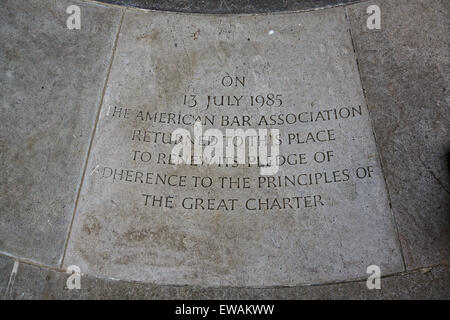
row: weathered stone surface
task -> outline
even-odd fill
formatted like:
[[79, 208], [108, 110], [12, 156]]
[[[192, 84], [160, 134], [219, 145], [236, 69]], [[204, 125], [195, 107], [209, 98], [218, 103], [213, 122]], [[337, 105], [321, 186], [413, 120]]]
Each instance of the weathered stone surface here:
[[285, 0], [281, 1], [265, 0], [252, 1], [232, 0], [162, 0], [155, 1], [153, 0], [99, 0], [104, 2], [148, 9], [192, 13], [222, 13], [226, 14], [245, 13], [267, 13], [285, 11], [309, 10], [318, 8], [334, 6], [360, 1], [361, 0]]
[[[0, 251], [8, 252], [20, 257], [51, 265], [55, 265], [60, 262], [68, 230], [94, 124], [121, 14], [120, 9], [76, 1], [41, 1], [10, 0], [1, 2], [0, 11], [0, 41], [2, 45], [0, 52], [0, 93], [1, 107], [0, 145], [1, 163], [0, 202]], [[75, 4], [81, 8], [81, 30], [70, 30], [66, 29], [67, 7]]]
[[0, 299], [2, 299], [6, 298], [5, 296], [10, 278], [11, 273], [13, 269], [14, 264], [14, 260], [11, 258], [1, 255], [0, 256]]
[[381, 9], [381, 30], [367, 30], [366, 25], [368, 2], [347, 7], [360, 67], [363, 86], [365, 90], [374, 127], [378, 146], [382, 161], [406, 263], [408, 268], [413, 268], [436, 264], [450, 260], [450, 193], [449, 158], [450, 151], [449, 136], [450, 120], [449, 103], [449, 59], [448, 24], [449, 8], [448, 1], [404, 1], [370, 1], [370, 4], [378, 4]]
[[[153, 282], [159, 284], [188, 284], [200, 286], [262, 286], [316, 283], [365, 277], [367, 265], [378, 264], [385, 274], [403, 270], [403, 266], [367, 111], [362, 92], [344, 9], [339, 8], [308, 13], [261, 16], [237, 16], [217, 17], [128, 11], [125, 15], [96, 132], [64, 265], [79, 265], [83, 272], [94, 276]], [[172, 165], [162, 163], [159, 154], [169, 154], [173, 145], [150, 141], [154, 134], [144, 137], [144, 130], [169, 134], [179, 127], [192, 131], [192, 125], [167, 123], [170, 113], [187, 115], [216, 117], [204, 128], [235, 129], [222, 121], [224, 116], [241, 118], [248, 115], [250, 125], [238, 128], [280, 128], [280, 155], [304, 153], [307, 164], [283, 165], [274, 179], [311, 173], [318, 181], [309, 182], [307, 174], [295, 187], [267, 187], [267, 181], [259, 186], [260, 168], [243, 166], [235, 167]], [[285, 125], [257, 125], [263, 116], [306, 113], [301, 117], [335, 109], [345, 112], [336, 118]], [[288, 143], [288, 134], [298, 134], [303, 141], [309, 132], [315, 133], [319, 130], [332, 130], [334, 138], [324, 142]], [[239, 106], [205, 107], [208, 95], [243, 97]], [[250, 96], [281, 94], [282, 106], [250, 106]], [[185, 185], [172, 186], [156, 181], [156, 173], [187, 177]], [[215, 199], [210, 208], [193, 210], [182, 203], [192, 198]], [[288, 197], [291, 205], [250, 210], [258, 199], [283, 202]], [[225, 75], [245, 77], [245, 86], [225, 87], [220, 82]], [[314, 163], [313, 154], [333, 150], [333, 157], [328, 163]], [[195, 187], [193, 176], [211, 177], [213, 187]], [[219, 182], [221, 177], [241, 179], [240, 186], [230, 189]], [[162, 121], [140, 120], [140, 112], [162, 113]], [[360, 167], [372, 169], [371, 178], [358, 179], [355, 173]], [[171, 198], [168, 203], [153, 202], [142, 194]], [[154, 173], [153, 180], [146, 184], [135, 172]], [[143, 161], [135, 151], [152, 153], [152, 159]], [[197, 106], [189, 107], [191, 94], [197, 95]], [[249, 179], [249, 188], [242, 187], [244, 178]], [[220, 199], [226, 200], [226, 207], [217, 205]], [[124, 173], [113, 178], [113, 170]], [[343, 117], [350, 109], [352, 116]], [[233, 208], [230, 199], [237, 199]]]
[[417, 270], [382, 278], [380, 290], [368, 290], [365, 281], [315, 286], [303, 286], [284, 288], [205, 288], [185, 286], [159, 286], [151, 284], [104, 279], [81, 275], [81, 288], [77, 290], [69, 290], [66, 286], [68, 274], [21, 263], [11, 293], [11, 298], [16, 299], [450, 299], [450, 294], [448, 288], [450, 284], [450, 266], [443, 266]]
[[[8, 251], [20, 257], [56, 266], [60, 259], [87, 149], [120, 15], [120, 10], [87, 2], [43, 1], [5, 1], [0, 9], [1, 68], [0, 89], [2, 119], [0, 149], [3, 180], [0, 187], [0, 251]], [[373, 119], [394, 209], [401, 234], [405, 258], [409, 268], [422, 267], [448, 260], [448, 165], [445, 158], [449, 123], [447, 90], [448, 84], [448, 4], [443, 1], [370, 1], [350, 8], [347, 13], [350, 20], [364, 87]], [[213, 30], [206, 31], [211, 48], [203, 38], [206, 32], [194, 22], [186, 28], [171, 28], [178, 17], [156, 22], [171, 30], [160, 34], [148, 32], [153, 26], [139, 19], [123, 35], [124, 39], [116, 67], [115, 81], [111, 81], [108, 100], [103, 107], [104, 122], [113, 120], [107, 109], [115, 103], [128, 106], [128, 100], [143, 109], [174, 111], [181, 110], [177, 92], [202, 94], [229, 93], [217, 88], [217, 79], [208, 78], [200, 65], [204, 59], [211, 64], [213, 52], [218, 55], [218, 67], [211, 67], [212, 72], [231, 66], [231, 72], [243, 56], [248, 67], [258, 62], [254, 76], [263, 81], [262, 88], [250, 82], [248, 92], [279, 89], [294, 106], [286, 108], [304, 110], [312, 96], [315, 107], [324, 100], [330, 105], [340, 99], [343, 105], [351, 105], [357, 95], [345, 92], [327, 102], [326, 97], [336, 90], [341, 74], [335, 74], [343, 58], [351, 65], [342, 69], [355, 81], [354, 66], [335, 44], [346, 39], [332, 14], [320, 13], [322, 24], [310, 24], [312, 12], [293, 24], [289, 14], [282, 24], [274, 16], [266, 20], [269, 24], [258, 23], [247, 39], [244, 21], [259, 18], [247, 17], [206, 18], [222, 28], [212, 41]], [[167, 228], [156, 228], [144, 214], [154, 215], [154, 209], [144, 211], [137, 201], [115, 183], [107, 189], [93, 179], [88, 181], [78, 224], [84, 223], [82, 229], [74, 230], [76, 241], [68, 258], [86, 257], [83, 271], [103, 276], [118, 275], [131, 280], [144, 269], [142, 280], [160, 283], [163, 277], [153, 272], [156, 263], [165, 272], [164, 259], [177, 258], [176, 244], [184, 244], [191, 254], [198, 248], [207, 249], [198, 264], [187, 265], [193, 270], [200, 269], [199, 274], [191, 278], [174, 277], [174, 283], [212, 284], [208, 277], [228, 266], [216, 263], [231, 257], [224, 249], [242, 250], [242, 242], [263, 234], [267, 225], [271, 236], [269, 244], [283, 249], [278, 255], [292, 254], [292, 247], [285, 248], [293, 232], [281, 233], [287, 222], [306, 222], [299, 228], [295, 223], [288, 229], [310, 234], [298, 235], [298, 241], [308, 253], [315, 244], [322, 251], [323, 240], [308, 244], [311, 233], [329, 223], [330, 242], [337, 255], [347, 244], [333, 242], [336, 223], [325, 220], [309, 225], [311, 212], [301, 211], [302, 219], [289, 219], [272, 214], [272, 224], [251, 220], [254, 226], [240, 226], [250, 219], [225, 220], [229, 217], [214, 211], [217, 223], [205, 215], [196, 218], [197, 212], [175, 213], [182, 221], [175, 225], [167, 209]], [[448, 266], [428, 267], [382, 278], [382, 290], [367, 290], [365, 281], [327, 285], [274, 288], [171, 286], [99, 278], [83, 275], [81, 290], [67, 290], [65, 286], [68, 274], [21, 263], [7, 296], [5, 290], [10, 280], [15, 259], [0, 255], [0, 299], [255, 299], [260, 298], [283, 299], [449, 299], [450, 270]], [[303, 81], [320, 94], [303, 92], [298, 84], [277, 83], [280, 72], [274, 77], [269, 74], [276, 63], [271, 59], [274, 45], [301, 49], [296, 55], [288, 50], [293, 60], [309, 59], [299, 63], [288, 62], [283, 70], [290, 78], [290, 68], [313, 62], [318, 74], [324, 74], [324, 67], [313, 55], [325, 54], [332, 78], [310, 77], [310, 68], [301, 74]], [[110, 163], [129, 166], [129, 157], [121, 156], [132, 149], [123, 148], [122, 134], [137, 123], [124, 121], [121, 125], [100, 123], [110, 134], [96, 142], [109, 144], [97, 151], [94, 160], [100, 165], [113, 156], [119, 159]], [[82, 30], [68, 32], [65, 28], [65, 9], [70, 3], [82, 6]], [[382, 29], [377, 31], [366, 30], [366, 7], [377, 2], [382, 8]], [[303, 272], [325, 269], [333, 280], [338, 269], [331, 265], [337, 257], [332, 254], [325, 259], [319, 254], [320, 262]], [[353, 151], [359, 148], [360, 141], [338, 153], [332, 165], [355, 162]], [[353, 136], [341, 133], [353, 125], [337, 121], [330, 127], [343, 126], [337, 143], [323, 143], [325, 151], [329, 146], [336, 151]], [[345, 278], [365, 277], [365, 268], [369, 261], [353, 261]], [[383, 215], [369, 233], [384, 231], [389, 243], [393, 238], [387, 216]], [[133, 35], [141, 31], [135, 42], [145, 42], [134, 57], [136, 61], [126, 61], [124, 47], [134, 48]], [[279, 256], [265, 256], [267, 243], [256, 248], [265, 263], [272, 264]], [[398, 261], [382, 263], [383, 275], [401, 269]], [[186, 227], [188, 237], [178, 243], [171, 230]], [[245, 285], [245, 271], [236, 264], [230, 271], [243, 275], [234, 282], [239, 286]], [[375, 241], [370, 237], [356, 244], [362, 248], [368, 240], [373, 244], [372, 252], [379, 250], [382, 235]], [[210, 193], [214, 196], [234, 195], [248, 197], [249, 191], [231, 193], [221, 190]], [[234, 176], [255, 174], [259, 171], [230, 169], [225, 171]], [[158, 88], [145, 92], [149, 70], [156, 73], [152, 84]], [[379, 186], [380, 168], [376, 165], [376, 178], [366, 190], [370, 191]], [[169, 188], [150, 186], [144, 190], [170, 194]], [[192, 234], [199, 229], [201, 243], [192, 248]], [[120, 238], [123, 234], [136, 243], [121, 248]], [[255, 48], [248, 56], [248, 49], [238, 44], [241, 37]], [[355, 229], [337, 228], [348, 238], [355, 237]], [[137, 143], [132, 148], [151, 150], [156, 146]], [[260, 29], [279, 40], [274, 41], [257, 33]], [[301, 128], [327, 128], [316, 124], [302, 124]], [[120, 226], [126, 222], [133, 232], [126, 234]], [[164, 84], [176, 82], [178, 76], [180, 83], [177, 90]], [[146, 103], [141, 101], [153, 98], [157, 89], [161, 92], [156, 100]], [[369, 209], [360, 210], [373, 216], [374, 207], [368, 202]], [[339, 38], [326, 44], [326, 33]], [[208, 253], [212, 255], [205, 267], [199, 268]], [[199, 175], [210, 175], [208, 168], [195, 171]], [[98, 174], [95, 163], [89, 163], [94, 177]], [[229, 30], [231, 20], [239, 22], [235, 30]], [[188, 73], [184, 78], [172, 71], [178, 69]], [[130, 169], [143, 169], [147, 166], [130, 164]], [[320, 192], [337, 192], [326, 185]], [[106, 202], [111, 202], [110, 209], [98, 209]], [[252, 196], [266, 195], [266, 191], [257, 190]], [[110, 267], [117, 263], [125, 265], [119, 270]], [[385, 200], [384, 190], [374, 197]], [[282, 168], [281, 174], [293, 172], [291, 168]], [[89, 204], [94, 196], [99, 196], [98, 203]], [[158, 52], [168, 42], [170, 50]], [[195, 191], [195, 195], [207, 195], [208, 191]], [[292, 92], [301, 92], [300, 103]], [[352, 128], [362, 137], [367, 132]], [[143, 66], [138, 62], [156, 58]], [[293, 28], [285, 32], [299, 22], [300, 32]], [[182, 50], [188, 58], [182, 59], [178, 50]], [[351, 185], [358, 191], [361, 181]], [[279, 65], [287, 60], [281, 53]], [[397, 248], [391, 257], [400, 257]], [[251, 260], [244, 255], [238, 262]], [[278, 196], [285, 194], [284, 190], [273, 193]], [[371, 263], [380, 264], [377, 255]], [[229, 114], [245, 114], [248, 110], [240, 111]], [[353, 219], [358, 226], [364, 219]], [[142, 126], [154, 130], [154, 126], [146, 124]], [[312, 40], [312, 30], [319, 30]], [[146, 273], [146, 263], [153, 269]], [[297, 127], [289, 131], [304, 132]], [[147, 52], [146, 45], [156, 48]], [[304, 276], [301, 270], [293, 276]], [[256, 278], [265, 271], [257, 270]], [[166, 104], [161, 102], [165, 97], [170, 101]], [[341, 160], [345, 152], [348, 162]], [[111, 148], [111, 139], [118, 144]], [[187, 193], [180, 189], [180, 198]], [[363, 124], [368, 121], [364, 111]], [[272, 114], [270, 109], [260, 113]], [[366, 151], [372, 149], [370, 140]], [[309, 54], [303, 52], [309, 46]]]

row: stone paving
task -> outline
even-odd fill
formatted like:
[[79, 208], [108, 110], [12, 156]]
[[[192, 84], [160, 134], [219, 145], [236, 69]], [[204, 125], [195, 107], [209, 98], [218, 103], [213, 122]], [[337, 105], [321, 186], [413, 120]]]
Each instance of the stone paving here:
[[[4, 299], [312, 299], [450, 299], [449, 134], [450, 120], [448, 90], [449, 79], [448, 20], [448, 1], [331, 1], [323, 8], [311, 11], [311, 1], [291, 7], [257, 9], [230, 4], [228, 10], [205, 9], [203, 15], [193, 6], [178, 9], [187, 13], [154, 12], [94, 1], [6, 0], [0, 7], [2, 125], [0, 131], [2, 175], [0, 206], [0, 296]], [[349, 167], [333, 175], [333, 184], [320, 179], [310, 188], [288, 188], [272, 193], [258, 188], [201, 191], [175, 186], [138, 185], [138, 172], [159, 168], [157, 163], [150, 165], [128, 160], [134, 149], [168, 152], [161, 143], [143, 145], [142, 125], [136, 125], [139, 112], [183, 112], [181, 96], [192, 93], [199, 97], [230, 92], [232, 97], [252, 97], [259, 93], [282, 93], [285, 113], [316, 110], [317, 106], [354, 106], [355, 118], [304, 125], [311, 130], [333, 131], [328, 142], [310, 144], [306, 150], [312, 154], [328, 144], [336, 159], [330, 167], [311, 163], [307, 169], [320, 172]], [[235, 199], [282, 199], [283, 207], [274, 202], [260, 214], [248, 213], [250, 200], [232, 210], [225, 204], [200, 204], [190, 212], [184, 205], [186, 199], [207, 197], [215, 200], [224, 196]], [[165, 168], [159, 171], [178, 177], [204, 175], [218, 180], [232, 169]], [[245, 76], [246, 87], [225, 92], [216, 85], [218, 74], [235, 72]], [[216, 112], [217, 117], [260, 118], [269, 111], [247, 107]], [[380, 265], [382, 273], [382, 290], [366, 289], [367, 265]], [[75, 4], [81, 8], [81, 30], [66, 29], [67, 7]], [[381, 8], [381, 30], [367, 29], [367, 6], [375, 4]], [[66, 268], [71, 265], [79, 266], [82, 273], [80, 290], [68, 290]], [[118, 178], [108, 180], [104, 173], [115, 168], [132, 168], [134, 184], [128, 183], [130, 170]], [[163, 208], [148, 207], [148, 202], [158, 193], [172, 195]], [[235, 169], [232, 178], [258, 177], [258, 171]], [[302, 152], [304, 146], [280, 146], [281, 153]], [[280, 167], [279, 176], [296, 174], [299, 169]], [[357, 167], [373, 172], [369, 179], [360, 179]], [[150, 126], [151, 130], [168, 130], [164, 120]], [[298, 12], [249, 15], [236, 13], [288, 11]], [[306, 190], [293, 208], [296, 190]], [[197, 116], [213, 116], [210, 109], [193, 114]], [[168, 10], [168, 2], [161, 1], [158, 9]], [[145, 1], [133, 3], [142, 7]]]

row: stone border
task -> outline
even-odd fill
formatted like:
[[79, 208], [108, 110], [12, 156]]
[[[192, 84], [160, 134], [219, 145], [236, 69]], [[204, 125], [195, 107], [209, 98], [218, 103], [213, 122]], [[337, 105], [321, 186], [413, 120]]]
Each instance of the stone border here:
[[96, 0], [98, 1], [113, 4], [152, 10], [191, 13], [220, 14], [258, 14], [278, 12], [287, 12], [312, 10], [350, 4], [362, 1], [363, 0], [286, 0], [282, 1], [264, 0], [253, 1], [233, 0], [160, 0], [156, 1], [152, 0]]
[[82, 273], [80, 281], [80, 289], [68, 290], [67, 285], [67, 280], [69, 276], [64, 270], [50, 268], [16, 260], [13, 258], [0, 255], [0, 269], [5, 271], [3, 282], [0, 276], [0, 300], [89, 300], [128, 299], [132, 300], [143, 299], [175, 300], [184, 299], [217, 299], [221, 300], [240, 299], [276, 299], [287, 300], [294, 299], [305, 300], [328, 299], [332, 300], [347, 299], [450, 299], [450, 293], [448, 289], [450, 278], [450, 264], [446, 263], [385, 276], [381, 277], [381, 290], [369, 290], [366, 285], [366, 280], [356, 281], [347, 281], [318, 285], [286, 287], [257, 288], [237, 287], [208, 288], [192, 286], [180, 286], [176, 285], [168, 286], [146, 283], [93, 277]]

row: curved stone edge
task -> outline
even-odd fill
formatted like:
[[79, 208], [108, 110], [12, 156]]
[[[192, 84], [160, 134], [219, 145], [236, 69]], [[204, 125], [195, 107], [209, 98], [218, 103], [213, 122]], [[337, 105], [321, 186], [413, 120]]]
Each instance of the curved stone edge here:
[[258, 288], [227, 287], [223, 288], [204, 288], [189, 286], [166, 286], [137, 282], [97, 278], [86, 275], [81, 275], [81, 289], [68, 290], [66, 286], [66, 282], [69, 275], [64, 272], [21, 262], [15, 265], [17, 273], [13, 273], [15, 261], [11, 258], [0, 255], [0, 299], [9, 300], [52, 299], [181, 299], [325, 299], [450, 299], [448, 288], [450, 284], [450, 263], [415, 270], [384, 277], [381, 280], [381, 290], [367, 290], [366, 280], [313, 286]]
[[282, 1], [262, 0], [258, 1], [226, 0], [203, 0], [198, 1], [194, 0], [161, 0], [157, 1], [149, 0], [96, 0], [96, 2], [102, 2], [111, 4], [150, 10], [170, 12], [195, 13], [212, 14], [259, 14], [281, 12], [296, 12], [327, 8], [344, 5], [360, 2], [365, 0], [288, 0]]

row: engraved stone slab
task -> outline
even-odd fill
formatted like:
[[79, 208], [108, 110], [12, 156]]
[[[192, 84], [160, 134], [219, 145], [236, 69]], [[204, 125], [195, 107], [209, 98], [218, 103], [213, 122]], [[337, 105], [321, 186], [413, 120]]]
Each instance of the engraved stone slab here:
[[[347, 22], [342, 7], [305, 13], [256, 16], [209, 16], [127, 11], [124, 18], [81, 193], [64, 264], [81, 266], [82, 272], [94, 275], [164, 284], [187, 284], [205, 286], [265, 286], [316, 283], [365, 277], [367, 265], [377, 264], [385, 274], [402, 270], [403, 266], [367, 109], [363, 96]], [[174, 164], [169, 157], [172, 149], [171, 134], [177, 129], [185, 129], [194, 134], [194, 120], [200, 121], [203, 131], [209, 129], [280, 130], [273, 138], [279, 144], [279, 170], [273, 175], [262, 175], [259, 166], [246, 164], [214, 165]]]

